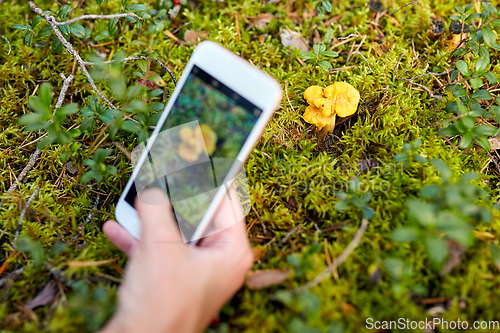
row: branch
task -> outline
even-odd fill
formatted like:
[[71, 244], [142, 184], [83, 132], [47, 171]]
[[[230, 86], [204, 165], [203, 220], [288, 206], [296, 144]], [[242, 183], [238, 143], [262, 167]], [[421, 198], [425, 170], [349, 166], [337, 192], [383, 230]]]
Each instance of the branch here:
[[79, 230], [76, 235], [75, 235], [69, 239], [69, 242], [73, 242], [73, 241], [81, 236], [81, 230], [91, 221], [95, 214], [94, 212], [95, 212], [99, 203], [100, 197], [100, 195], [98, 194], [95, 201], [92, 209], [88, 215], [85, 221], [81, 224], [78, 227]]
[[73, 56], [80, 66], [81, 69], [87, 78], [88, 82], [99, 97], [108, 104], [109, 107], [113, 109], [117, 109], [101, 92], [96, 86], [93, 79], [90, 75], [85, 66], [85, 62], [83, 60], [74, 48], [71, 43], [66, 40], [60, 31], [57, 24], [58, 23], [55, 17], [51, 15], [45, 14], [40, 8], [35, 5], [33, 1], [29, 1], [28, 3], [32, 11], [39, 15], [43, 17], [52, 28], [55, 34], [60, 41], [69, 53]]
[[[139, 60], [145, 60], [152, 59], [156, 62], [164, 69], [168, 72], [174, 83], [174, 85], [177, 85], [177, 81], [174, 75], [170, 70], [168, 67], [155, 57], [143, 56], [132, 56], [134, 57], [129, 57], [122, 59], [122, 62], [125, 62]], [[90, 62], [84, 62], [85, 67], [86, 66], [92, 66], [96, 65], [96, 63]], [[114, 62], [115, 62], [115, 60], [112, 60], [103, 62], [105, 64], [110, 64]]]
[[408, 3], [390, 12], [389, 15], [390, 16], [396, 12], [406, 7], [414, 4], [418, 4], [418, 1], [412, 1]]
[[21, 213], [18, 223], [18, 225], [13, 242], [13, 247], [16, 248], [16, 242], [19, 236], [22, 229], [22, 223], [26, 213], [33, 200], [38, 193], [39, 189], [39, 186], [38, 186], [28, 200], [26, 204]]
[[[14, 182], [7, 192], [11, 192], [17, 189], [18, 184], [23, 181], [28, 172], [32, 169], [38, 158], [40, 156], [41, 150], [37, 148], [30, 158], [29, 162], [19, 175], [16, 182]], [[71, 81], [73, 80], [74, 76], [70, 74], [67, 78], [63, 73], [60, 74], [63, 79], [63, 85], [60, 92], [59, 96], [54, 109], [53, 114], [61, 107], [65, 97], [68, 88]], [[1, 203], [0, 206], [1, 208]]]
[[423, 85], [412, 81], [411, 79], [397, 78], [397, 80], [402, 80], [410, 83], [411, 84], [416, 85], [422, 88], [429, 93], [430, 97], [437, 99], [441, 99], [443, 97], [439, 95], [434, 95], [429, 88], [428, 88]]
[[344, 40], [348, 39], [352, 37], [361, 37], [357, 34], [350, 34], [347, 36], [343, 37], [339, 37], [337, 38], [340, 42], [340, 40]]
[[343, 263], [359, 244], [366, 229], [368, 225], [368, 219], [364, 218], [363, 219], [359, 228], [355, 234], [353, 239], [349, 245], [345, 249], [324, 271], [319, 274], [315, 278], [304, 285], [297, 288], [289, 292], [293, 295], [306, 291], [322, 282], [326, 277], [331, 276], [331, 272], [335, 270], [337, 267]]
[[367, 59], [358, 51], [354, 52], [353, 53], [353, 54], [357, 54], [361, 56], [366, 63], [368, 67], [372, 73], [373, 74], [375, 74], [370, 65]]
[[145, 20], [134, 13], [120, 13], [122, 14], [104, 15], [83, 15], [79, 17], [63, 22], [55, 22], [56, 27], [57, 26], [63, 26], [72, 24], [80, 20], [91, 19], [98, 19], [109, 20], [117, 18], [129, 17], [133, 17], [139, 20], [144, 22]]
[[10, 279], [14, 279], [18, 276], [23, 273], [25, 268], [23, 267], [20, 268], [15, 270], [11, 272], [6, 276], [4, 278], [0, 279], [0, 287], [1, 287]]
[[2, 35], [0, 35], [0, 38], [4, 39], [7, 43], [9, 48], [8, 54], [6, 55], [10, 55], [11, 51], [11, 46], [10, 42], [7, 38]]

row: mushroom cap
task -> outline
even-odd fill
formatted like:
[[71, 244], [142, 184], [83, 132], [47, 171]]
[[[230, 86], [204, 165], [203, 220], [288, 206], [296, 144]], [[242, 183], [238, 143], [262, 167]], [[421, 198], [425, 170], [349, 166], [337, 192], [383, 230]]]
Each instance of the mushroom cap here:
[[335, 83], [325, 88], [324, 92], [326, 97], [332, 101], [333, 105], [333, 112], [337, 114], [340, 117], [346, 117], [351, 115], [355, 113], [357, 109], [360, 98], [360, 94], [353, 86], [348, 83], [344, 82], [335, 82]]
[[315, 85], [308, 87], [304, 92], [304, 100], [305, 98], [307, 102], [312, 105], [315, 99], [324, 97], [323, 92], [323, 88], [320, 87], [316, 85]]
[[318, 127], [324, 127], [329, 124], [330, 120], [330, 118], [331, 117], [322, 115], [322, 113], [320, 109], [313, 105], [309, 105], [306, 109], [303, 115], [304, 118], [306, 122], [316, 125]]
[[191, 145], [185, 142], [184, 142], [179, 145], [178, 149], [178, 153], [184, 160], [189, 162], [193, 162], [197, 161], [202, 151], [202, 149], [200, 145]]
[[178, 153], [185, 161], [193, 162], [197, 160], [204, 150], [204, 146], [209, 157], [211, 155], [216, 151], [217, 135], [211, 127], [203, 123], [200, 127], [200, 132], [188, 126], [183, 127], [179, 132], [179, 136], [182, 142], [178, 148]]
[[333, 110], [333, 106], [331, 101], [328, 99], [321, 97], [319, 98], [318, 98], [313, 101], [313, 105], [320, 109], [322, 115], [326, 117], [328, 117], [332, 114]]
[[[450, 24], [449, 29], [450, 33], [455, 34], [460, 34], [461, 32], [465, 33], [469, 33], [470, 32], [470, 28], [469, 25], [464, 23], [464, 24], [459, 20], [452, 20], [452, 21]], [[463, 31], [462, 28], [462, 24], [463, 26]]]

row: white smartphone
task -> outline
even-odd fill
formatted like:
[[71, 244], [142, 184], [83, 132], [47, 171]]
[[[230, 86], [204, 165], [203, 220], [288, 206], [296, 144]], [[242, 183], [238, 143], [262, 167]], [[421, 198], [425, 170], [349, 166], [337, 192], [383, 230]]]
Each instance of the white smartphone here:
[[228, 195], [228, 188], [242, 169], [245, 162], [281, 100], [282, 94], [281, 86], [275, 79], [256, 68], [247, 61], [214, 42], [204, 41], [194, 51], [158, 122], [152, 135], [147, 142], [139, 145], [133, 152], [133, 172], [116, 207], [115, 214], [118, 222], [136, 238], [140, 238], [140, 221], [134, 206], [135, 199], [145, 188], [156, 187], [163, 189], [168, 195], [184, 241], [193, 244], [206, 235], [206, 231], [217, 209], [224, 197]]

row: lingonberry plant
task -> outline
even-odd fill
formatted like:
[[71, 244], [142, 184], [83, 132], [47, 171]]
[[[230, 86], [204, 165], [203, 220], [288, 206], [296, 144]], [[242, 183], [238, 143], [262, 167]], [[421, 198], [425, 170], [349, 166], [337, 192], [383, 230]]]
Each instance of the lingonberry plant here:
[[[452, 73], [450, 78], [452, 83], [445, 88], [452, 92], [455, 99], [447, 105], [446, 111], [457, 115], [449, 121], [445, 122], [440, 130], [441, 134], [447, 137], [460, 136], [459, 147], [466, 148], [476, 144], [485, 149], [490, 150], [488, 137], [500, 135], [500, 129], [497, 128], [500, 123], [500, 98], [495, 96], [490, 92], [498, 82], [498, 76], [491, 70], [492, 66], [489, 52], [500, 50], [500, 45], [496, 43], [496, 36], [493, 30], [500, 27], [499, 11], [489, 2], [481, 2], [482, 9], [481, 13], [468, 13], [474, 7], [473, 3], [463, 8], [456, 6], [458, 14], [452, 15], [450, 19], [455, 20], [461, 40], [452, 55], [459, 58], [455, 63], [456, 69]], [[466, 31], [470, 31], [467, 37]]]

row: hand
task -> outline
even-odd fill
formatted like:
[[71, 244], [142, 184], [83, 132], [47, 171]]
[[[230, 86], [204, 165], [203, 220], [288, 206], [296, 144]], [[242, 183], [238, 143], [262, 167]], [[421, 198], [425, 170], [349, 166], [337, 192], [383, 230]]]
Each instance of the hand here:
[[[234, 295], [244, 282], [244, 276], [253, 263], [253, 256], [243, 221], [238, 222], [229, 228], [204, 238], [199, 246], [190, 246], [184, 243], [167, 197], [163, 192], [157, 189], [150, 189], [141, 193], [141, 201], [137, 200], [135, 205], [141, 221], [141, 240], [136, 240], [115, 221], [107, 221], [103, 227], [103, 231], [112, 242], [130, 257], [126, 268], [124, 281], [119, 290], [119, 305], [117, 311], [102, 332], [173, 332], [178, 333], [203, 331], [227, 300]], [[233, 223], [234, 218], [231, 203], [226, 197], [214, 218], [213, 224], [226, 225]], [[147, 205], [148, 197], [157, 201], [160, 197], [166, 205]], [[238, 200], [232, 200], [233, 207], [242, 211]], [[238, 198], [233, 188], [230, 193], [232, 198]]]

